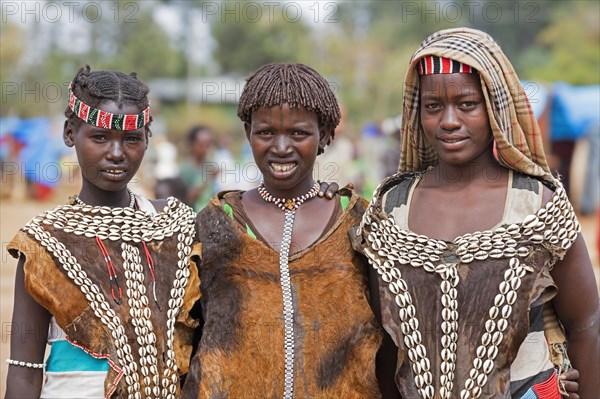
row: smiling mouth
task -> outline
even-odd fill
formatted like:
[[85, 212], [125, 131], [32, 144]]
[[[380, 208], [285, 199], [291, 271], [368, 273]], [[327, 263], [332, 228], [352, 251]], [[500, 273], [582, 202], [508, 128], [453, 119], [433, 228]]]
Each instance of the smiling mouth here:
[[125, 173], [126, 173], [126, 171], [121, 169], [108, 169], [103, 171], [106, 173], [112, 174], [116, 175], [119, 175]]
[[120, 180], [126, 176], [127, 174], [127, 170], [121, 169], [106, 169], [102, 170], [102, 172], [107, 179], [112, 180]]
[[287, 172], [293, 169], [296, 165], [295, 163], [284, 163], [286, 164], [278, 163], [270, 163], [270, 165], [273, 169], [274, 171], [279, 172]]
[[465, 138], [457, 138], [453, 139], [441, 139], [439, 140], [445, 143], [450, 143], [450, 144], [459, 142], [465, 140]]

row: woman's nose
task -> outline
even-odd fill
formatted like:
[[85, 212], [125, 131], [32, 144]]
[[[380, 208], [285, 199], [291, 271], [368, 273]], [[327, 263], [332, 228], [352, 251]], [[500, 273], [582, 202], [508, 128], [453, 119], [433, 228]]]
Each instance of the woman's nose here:
[[110, 145], [110, 149], [107, 155], [107, 158], [114, 161], [122, 161], [124, 158], [124, 151], [123, 144], [121, 140], [113, 140]]
[[441, 128], [448, 131], [452, 131], [460, 128], [460, 121], [457, 114], [457, 110], [452, 106], [448, 106], [444, 108], [440, 125]]
[[275, 136], [275, 142], [273, 148], [274, 152], [277, 154], [285, 154], [289, 153], [291, 147], [290, 144], [290, 139], [287, 135], [283, 134], [280, 134]]

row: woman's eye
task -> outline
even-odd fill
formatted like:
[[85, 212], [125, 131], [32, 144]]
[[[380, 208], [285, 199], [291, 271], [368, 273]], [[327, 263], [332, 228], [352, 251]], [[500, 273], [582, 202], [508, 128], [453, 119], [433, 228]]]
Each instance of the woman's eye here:
[[127, 143], [128, 142], [133, 143], [141, 142], [143, 140], [139, 137], [135, 136], [130, 136], [126, 138]]
[[471, 108], [476, 106], [477, 104], [477, 103], [472, 101], [468, 101], [461, 104], [462, 107], [465, 108]]
[[93, 138], [92, 139], [96, 141], [106, 141], [106, 137], [101, 135], [95, 135], [91, 137]]
[[292, 133], [293, 136], [304, 136], [308, 135], [308, 133], [303, 131], [297, 130]]
[[272, 133], [268, 130], [260, 130], [262, 131], [258, 131], [253, 134], [257, 135], [269, 135]]
[[435, 110], [440, 108], [439, 104], [435, 104], [435, 103], [433, 104], [426, 104], [424, 105], [425, 109], [430, 110]]

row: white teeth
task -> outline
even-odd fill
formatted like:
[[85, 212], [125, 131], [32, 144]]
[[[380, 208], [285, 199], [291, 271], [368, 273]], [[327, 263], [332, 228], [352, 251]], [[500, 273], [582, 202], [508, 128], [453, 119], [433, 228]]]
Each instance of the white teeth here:
[[115, 174], [119, 174], [125, 172], [122, 170], [106, 170], [107, 173]]
[[295, 165], [293, 164], [280, 164], [272, 163], [271, 165], [275, 171], [282, 172], [286, 172], [292, 169]]

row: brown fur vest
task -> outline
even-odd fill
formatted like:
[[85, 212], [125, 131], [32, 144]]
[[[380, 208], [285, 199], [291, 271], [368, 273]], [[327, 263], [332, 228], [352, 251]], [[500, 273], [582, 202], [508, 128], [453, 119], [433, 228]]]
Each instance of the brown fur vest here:
[[[523, 396], [515, 393], [543, 381], [554, 374], [544, 331], [546, 320], [541, 318], [544, 306], [557, 292], [549, 272], [557, 260], [562, 259], [578, 234], [580, 227], [562, 187], [557, 187], [551, 201], [542, 205], [542, 183], [530, 176], [514, 174], [511, 178], [502, 222], [491, 230], [462, 235], [451, 242], [433, 239], [408, 230], [408, 206], [417, 175], [408, 173], [390, 176], [378, 188], [358, 230], [355, 247], [367, 255], [373, 268], [378, 271], [383, 325], [399, 348], [396, 382], [402, 396], [406, 398], [432, 397], [467, 398], [507, 398]], [[513, 378], [515, 363], [519, 363], [521, 378]], [[518, 354], [524, 355], [524, 361], [516, 362]]]
[[[117, 217], [107, 208], [95, 209], [67, 206], [60, 206], [33, 219], [15, 237], [8, 247], [13, 257], [24, 256], [25, 287], [28, 293], [54, 316], [58, 324], [66, 333], [70, 341], [96, 357], [107, 358], [111, 367], [105, 381], [106, 397], [127, 397], [130, 391], [144, 393], [144, 389], [158, 387], [161, 398], [179, 394], [179, 374], [187, 372], [191, 350], [191, 338], [196, 322], [188, 317], [190, 308], [199, 297], [197, 267], [189, 267], [189, 256], [201, 252], [198, 243], [192, 250], [194, 214], [192, 209], [171, 198], [165, 211], [151, 217], [140, 210], [128, 216], [125, 211]], [[112, 259], [122, 293], [120, 305], [113, 299], [106, 264], [96, 239], [97, 235], [103, 236], [102, 241]], [[146, 244], [155, 266], [157, 304], [154, 300], [152, 281], [142, 241]], [[155, 352], [156, 370], [151, 370], [151, 364], [140, 362], [140, 352]], [[125, 257], [132, 254], [127, 269], [141, 271], [142, 275], [136, 274], [143, 283], [135, 285], [134, 271], [126, 273]], [[163, 376], [166, 371], [173, 388], [163, 391]], [[147, 339], [150, 330], [155, 334], [155, 342], [141, 342], [140, 338]], [[182, 291], [172, 292], [180, 282], [188, 280]], [[149, 385], [144, 378], [143, 366], [149, 367], [144, 373], [151, 376]], [[126, 336], [118, 344], [119, 330]], [[167, 344], [172, 333], [172, 348]], [[131, 308], [140, 306], [139, 314]], [[173, 299], [174, 295], [182, 295], [180, 299]], [[169, 324], [176, 326], [169, 331]], [[134, 386], [137, 378], [140, 386]], [[168, 366], [174, 361], [176, 367]], [[189, 275], [181, 280], [180, 275]], [[141, 319], [145, 324], [140, 327]]]
[[[202, 296], [200, 301], [204, 322], [199, 348], [192, 361], [184, 390], [184, 398], [277, 398], [283, 396], [284, 366], [284, 333], [282, 296], [280, 283], [279, 254], [261, 241], [251, 237], [222, 210], [219, 198], [215, 197], [209, 206], [199, 213], [197, 220], [197, 235], [203, 246], [203, 261], [200, 267], [200, 275]], [[294, 302], [295, 359], [294, 398], [375, 398], [380, 396], [375, 374], [375, 357], [380, 341], [380, 332], [368, 302], [366, 265], [352, 249], [347, 231], [359, 222], [365, 208], [364, 200], [354, 194], [348, 207], [329, 231], [312, 246], [291, 256], [289, 264]]]

